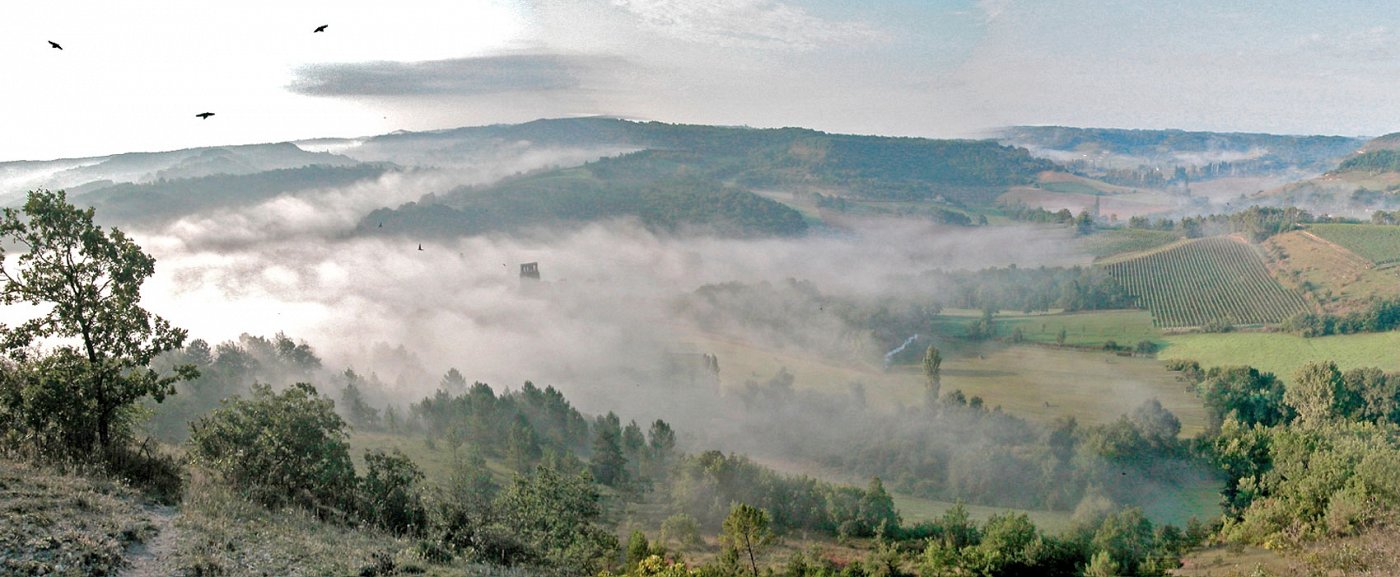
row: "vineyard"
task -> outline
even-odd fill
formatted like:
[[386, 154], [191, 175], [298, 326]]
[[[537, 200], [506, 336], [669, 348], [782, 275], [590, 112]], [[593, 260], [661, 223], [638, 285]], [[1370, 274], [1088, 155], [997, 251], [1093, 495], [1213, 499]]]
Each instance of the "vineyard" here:
[[1198, 240], [1138, 258], [1104, 265], [1104, 269], [1122, 284], [1126, 290], [1137, 298], [1140, 305], [1150, 310], [1157, 327], [1178, 327], [1201, 326], [1221, 321], [1233, 324], [1259, 324], [1278, 323], [1307, 308], [1301, 296], [1284, 288], [1269, 274], [1260, 255], [1249, 245], [1226, 238], [1218, 237]]
[[1329, 241], [1341, 246], [1379, 266], [1400, 264], [1400, 227], [1387, 225], [1343, 224], [1317, 224], [1308, 227], [1313, 233]]

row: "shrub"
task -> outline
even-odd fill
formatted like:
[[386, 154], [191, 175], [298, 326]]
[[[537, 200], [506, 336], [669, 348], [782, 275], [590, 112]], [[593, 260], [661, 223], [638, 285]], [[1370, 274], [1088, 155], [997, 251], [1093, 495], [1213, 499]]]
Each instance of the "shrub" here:
[[399, 535], [419, 534], [426, 526], [426, 510], [416, 486], [424, 477], [423, 472], [405, 455], [396, 449], [391, 454], [380, 451], [367, 451], [365, 457], [366, 475], [360, 482], [359, 508], [362, 516], [367, 521]]
[[334, 412], [333, 401], [319, 396], [314, 387], [305, 383], [299, 383], [277, 394], [266, 385], [255, 385], [250, 399], [235, 397], [225, 401], [222, 406], [191, 425], [189, 452], [193, 462], [219, 475], [248, 498], [271, 508], [294, 504], [310, 509], [320, 517], [335, 516], [342, 517], [352, 504], [356, 482], [345, 433], [345, 422]]

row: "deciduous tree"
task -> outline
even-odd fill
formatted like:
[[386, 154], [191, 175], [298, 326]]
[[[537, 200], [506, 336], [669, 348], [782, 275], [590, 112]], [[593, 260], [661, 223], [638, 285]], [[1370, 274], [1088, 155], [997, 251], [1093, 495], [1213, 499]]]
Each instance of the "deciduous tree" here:
[[[70, 388], [67, 395], [90, 406], [97, 444], [106, 449], [114, 444], [114, 427], [123, 409], [147, 395], [160, 401], [174, 392], [174, 383], [198, 375], [193, 365], [182, 365], [163, 375], [149, 366], [158, 354], [180, 348], [187, 333], [140, 306], [140, 285], [154, 273], [155, 260], [119, 229], [105, 229], [93, 223], [94, 209], [80, 209], [67, 202], [64, 191], [32, 190], [22, 208], [5, 208], [0, 219], [0, 242], [21, 251], [11, 264], [0, 247], [0, 302], [9, 305], [24, 303], [41, 307], [41, 314], [14, 327], [0, 327], [5, 351], [21, 358], [28, 347], [49, 338], [75, 340], [84, 364], [79, 376], [62, 385]], [[73, 448], [90, 450], [90, 446]]]

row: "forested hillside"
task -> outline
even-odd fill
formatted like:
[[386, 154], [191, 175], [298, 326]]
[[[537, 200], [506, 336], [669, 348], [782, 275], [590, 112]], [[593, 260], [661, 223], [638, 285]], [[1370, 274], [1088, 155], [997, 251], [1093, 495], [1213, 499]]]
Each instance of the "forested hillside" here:
[[319, 188], [340, 187], [379, 177], [394, 167], [383, 164], [355, 164], [347, 166], [318, 165], [255, 172], [250, 174], [224, 173], [193, 178], [160, 179], [143, 183], [112, 183], [106, 186], [96, 185], [74, 196], [76, 202], [98, 208], [104, 221], [119, 224], [155, 224], [205, 210], [254, 204], [284, 194]]
[[575, 168], [563, 168], [523, 175], [494, 185], [460, 187], [414, 203], [374, 212], [361, 221], [360, 232], [442, 235], [469, 234], [633, 216], [652, 229], [673, 230], [696, 227], [743, 235], [788, 235], [802, 233], [806, 226], [794, 210], [751, 194], [754, 189], [818, 187], [854, 197], [887, 200], [921, 200], [940, 196], [967, 204], [988, 205], [1009, 185], [1030, 183], [1040, 171], [1055, 169], [1055, 164], [1031, 157], [1027, 152], [986, 141], [961, 141], [834, 135], [806, 129], [758, 129], [639, 123], [609, 119], [574, 119], [426, 134], [389, 135], [366, 143], [362, 149], [421, 146], [460, 151], [509, 138], [532, 138], [532, 145], [638, 147], [642, 151], [603, 159]]

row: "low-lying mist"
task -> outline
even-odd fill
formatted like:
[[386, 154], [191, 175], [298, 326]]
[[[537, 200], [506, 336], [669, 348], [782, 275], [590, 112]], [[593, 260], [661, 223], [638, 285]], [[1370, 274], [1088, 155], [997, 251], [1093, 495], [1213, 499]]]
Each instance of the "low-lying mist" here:
[[[187, 216], [159, 229], [131, 231], [157, 259], [157, 275], [144, 287], [147, 306], [210, 342], [281, 331], [314, 343], [329, 365], [379, 372], [386, 382], [398, 384], [406, 400], [429, 393], [437, 382], [403, 382], [404, 367], [370, 365], [375, 349], [405, 347], [423, 364], [408, 373], [438, 375], [453, 366], [472, 378], [506, 386], [529, 379], [552, 383], [584, 401], [601, 386], [632, 387], [670, 352], [682, 351], [693, 324], [675, 315], [675, 298], [710, 283], [780, 281], [790, 278], [811, 281], [824, 292], [853, 298], [898, 302], [916, 291], [906, 280], [929, 268], [975, 268], [1012, 264], [1027, 266], [1081, 262], [1084, 258], [1046, 229], [941, 227], [898, 220], [861, 221], [849, 230], [822, 230], [805, 238], [741, 240], [702, 235], [662, 236], [629, 221], [596, 223], [564, 231], [532, 230], [517, 236], [469, 237], [446, 242], [420, 242], [409, 234], [353, 236], [349, 232], [366, 211], [415, 199], [464, 180], [485, 181], [490, 175], [479, 171], [472, 180], [456, 169], [388, 173], [379, 179], [349, 187], [285, 195], [249, 207]], [[540, 283], [519, 278], [520, 263], [540, 262]], [[779, 347], [785, 335], [745, 335]], [[795, 324], [801, 330], [834, 330], [828, 323]]]
[[[157, 273], [144, 287], [145, 306], [212, 345], [250, 335], [286, 334], [313, 346], [326, 371], [310, 377], [334, 394], [345, 382], [338, 374], [348, 367], [384, 387], [367, 393], [373, 401], [405, 407], [433, 393], [449, 367], [499, 390], [519, 388], [526, 380], [560, 389], [585, 413], [617, 412], [624, 420], [663, 417], [676, 424], [685, 448], [739, 450], [846, 470], [845, 475], [877, 474], [886, 467], [836, 460], [829, 418], [877, 423], [927, 420], [914, 406], [898, 414], [842, 396], [776, 405], [752, 398], [754, 390], [717, 391], [718, 380], [701, 370], [705, 341], [716, 338], [845, 363], [879, 366], [883, 352], [909, 338], [906, 326], [874, 331], [870, 322], [889, 309], [891, 319], [941, 300], [926, 270], [1084, 264], [1069, 229], [1050, 227], [961, 227], [890, 218], [848, 221], [841, 229], [818, 227], [802, 238], [734, 239], [698, 231], [663, 235], [627, 219], [510, 234], [421, 241], [402, 231], [354, 233], [367, 211], [416, 199], [467, 181], [484, 183], [494, 175], [462, 169], [419, 169], [392, 173], [347, 187], [301, 191], [240, 208], [189, 215], [131, 233], [157, 260]], [[889, 433], [867, 427], [849, 429], [852, 450]], [[539, 262], [540, 280], [520, 278], [521, 263]], [[947, 486], [966, 496], [1001, 493], [1001, 489], [967, 490]], [[792, 446], [804, 438], [817, 440], [828, 449]], [[950, 437], [939, 446], [980, 444]], [[715, 290], [726, 283], [758, 290]], [[919, 436], [947, 429], [918, 427]], [[853, 322], [852, 307], [860, 308], [861, 322]], [[796, 434], [773, 435], [774, 426]], [[901, 486], [921, 487], [904, 477]], [[1019, 505], [1049, 505], [1039, 499]]]

